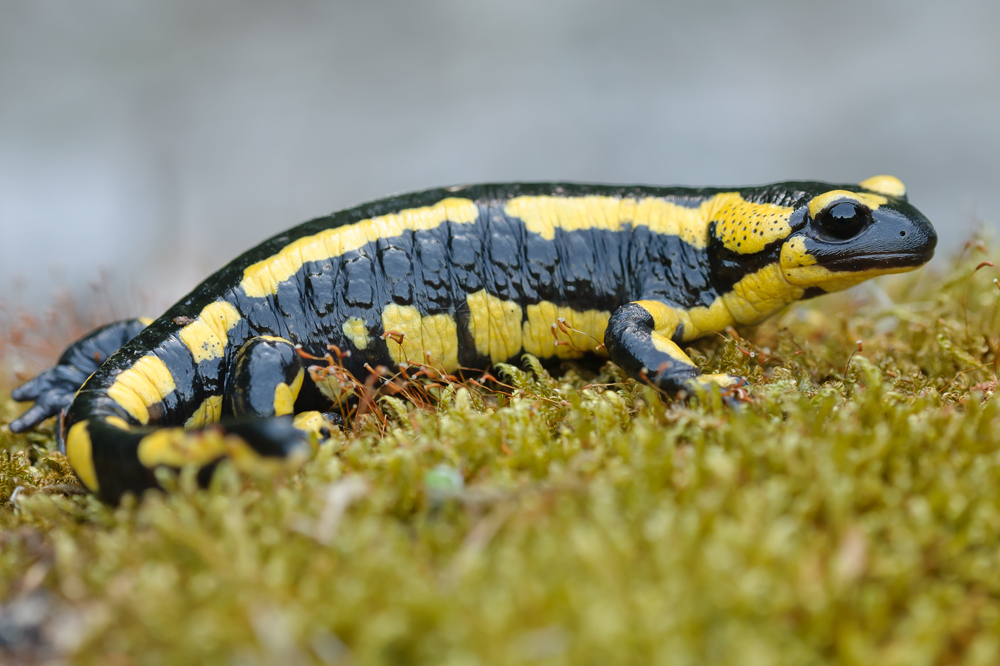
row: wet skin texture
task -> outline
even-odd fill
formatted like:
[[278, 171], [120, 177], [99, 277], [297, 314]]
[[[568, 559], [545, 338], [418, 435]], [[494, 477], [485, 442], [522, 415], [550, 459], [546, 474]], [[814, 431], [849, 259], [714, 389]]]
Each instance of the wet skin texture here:
[[[727, 375], [702, 375], [677, 344], [732, 325], [756, 323], [796, 300], [843, 289], [875, 275], [911, 270], [931, 259], [937, 238], [929, 222], [907, 202], [903, 185], [895, 178], [879, 175], [854, 186], [792, 181], [762, 187], [693, 189], [555, 183], [482, 185], [432, 190], [391, 197], [312, 220], [265, 241], [214, 274], [154, 322], [131, 320], [108, 325], [72, 346], [55, 366], [16, 390], [13, 397], [36, 404], [10, 427], [18, 433], [57, 413], [68, 457], [84, 485], [109, 502], [156, 485], [153, 469], [194, 463], [207, 469], [224, 456], [249, 469], [303, 459], [330, 425], [320, 413], [332, 407], [311, 382], [300, 350], [321, 358], [332, 344], [349, 353], [344, 366], [362, 381], [373, 368], [420, 361], [442, 369], [483, 368], [531, 353], [543, 359], [573, 358], [589, 353], [606, 354], [632, 376], [674, 394], [718, 386], [728, 397], [741, 380]], [[562, 320], [573, 332], [552, 328]]]

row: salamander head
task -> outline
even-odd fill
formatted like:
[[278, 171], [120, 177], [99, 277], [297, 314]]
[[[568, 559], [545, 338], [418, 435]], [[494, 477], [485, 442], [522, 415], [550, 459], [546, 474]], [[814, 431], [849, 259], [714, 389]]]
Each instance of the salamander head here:
[[892, 176], [874, 176], [855, 186], [818, 192], [802, 204], [793, 216], [793, 230], [781, 244], [780, 265], [783, 277], [790, 284], [809, 290], [836, 291], [847, 288], [875, 276], [912, 270], [924, 264], [932, 258], [937, 241], [936, 233], [928, 220], [907, 201], [903, 183]]

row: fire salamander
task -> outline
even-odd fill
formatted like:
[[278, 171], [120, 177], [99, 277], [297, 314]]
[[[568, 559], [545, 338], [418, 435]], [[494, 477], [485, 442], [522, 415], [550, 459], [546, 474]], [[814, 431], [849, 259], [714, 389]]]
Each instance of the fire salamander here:
[[[156, 485], [155, 468], [201, 465], [204, 476], [224, 456], [249, 467], [302, 460], [329, 424], [321, 413], [332, 408], [311, 379], [300, 351], [322, 358], [331, 344], [350, 352], [344, 367], [362, 381], [374, 368], [420, 361], [448, 369], [487, 367], [529, 353], [543, 359], [573, 358], [603, 339], [605, 354], [632, 376], [674, 394], [715, 386], [729, 391], [742, 380], [729, 375], [702, 375], [679, 345], [710, 332], [760, 321], [794, 301], [850, 287], [873, 276], [912, 270], [932, 258], [937, 236], [927, 219], [907, 202], [904, 185], [892, 176], [876, 176], [854, 186], [790, 181], [761, 187], [705, 189], [553, 183], [480, 185], [430, 190], [387, 198], [312, 220], [263, 242], [217, 272], [156, 320], [131, 320], [107, 325], [72, 345], [53, 367], [15, 390], [13, 398], [35, 404], [9, 426], [16, 433], [60, 413], [59, 431], [70, 463], [83, 484], [109, 503]], [[575, 331], [572, 345], [557, 345], [552, 327], [561, 318]]]

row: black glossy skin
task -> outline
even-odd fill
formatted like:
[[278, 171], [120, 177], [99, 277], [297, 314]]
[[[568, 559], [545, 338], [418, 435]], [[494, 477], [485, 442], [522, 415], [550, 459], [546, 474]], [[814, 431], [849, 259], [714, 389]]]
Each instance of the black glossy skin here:
[[13, 390], [11, 395], [14, 400], [21, 401], [33, 400], [35, 404], [17, 419], [11, 422], [9, 426], [13, 432], [23, 432], [45, 419], [69, 407], [76, 392], [91, 374], [97, 371], [109, 356], [144, 329], [147, 325], [137, 318], [105, 325], [91, 332], [68, 348], [59, 359], [55, 367]]
[[[381, 307], [390, 303], [415, 306], [424, 314], [448, 313], [455, 317], [459, 334], [459, 363], [468, 368], [488, 368], [491, 360], [478, 354], [468, 334], [465, 296], [484, 288], [497, 297], [526, 305], [544, 300], [565, 304], [575, 309], [614, 309], [624, 303], [642, 298], [662, 299], [684, 306], [710, 303], [719, 293], [713, 283], [710, 254], [687, 245], [677, 237], [652, 234], [644, 226], [631, 232], [582, 231], [557, 233], [553, 242], [525, 233], [522, 222], [506, 218], [502, 204], [515, 196], [561, 192], [566, 195], [670, 196], [697, 206], [704, 197], [724, 190], [556, 184], [474, 186], [459, 191], [440, 189], [392, 197], [310, 221], [265, 241], [217, 272], [128, 343], [92, 380], [70, 412], [70, 423], [96, 414], [129, 417], [99, 389], [109, 387], [118, 371], [153, 349], [175, 374], [177, 389], [164, 403], [164, 411], [155, 422], [161, 425], [181, 425], [206, 396], [223, 392], [226, 369], [244, 342], [260, 335], [283, 337], [313, 355], [324, 356], [330, 343], [353, 353], [344, 365], [359, 378], [367, 377], [366, 366], [394, 366], [386, 341], [381, 340]], [[395, 211], [431, 205], [455, 195], [480, 202], [481, 220], [470, 226], [447, 223], [435, 230], [410, 232], [401, 237], [382, 239], [328, 262], [307, 263], [294, 278], [283, 284], [275, 297], [249, 298], [239, 286], [245, 269], [301, 237]], [[177, 335], [184, 319], [196, 317], [204, 306], [219, 299], [232, 303], [245, 318], [230, 332], [225, 358], [196, 365]], [[345, 339], [340, 326], [349, 317], [360, 317], [368, 323], [372, 345], [362, 352]]]
[[[778, 260], [783, 238], [753, 255], [726, 250], [714, 237], [713, 221], [707, 248], [694, 247], [677, 236], [653, 233], [641, 224], [621, 231], [556, 229], [553, 241], [527, 231], [523, 222], [506, 214], [504, 204], [523, 195], [635, 197], [660, 197], [692, 209], [719, 192], [738, 192], [749, 202], [793, 206], [792, 233], [803, 235], [815, 255], [839, 270], [867, 270], [880, 262], [918, 266], [928, 259], [937, 240], [928, 222], [902, 198], [883, 207], [906, 227], [903, 238], [895, 227], [863, 233], [854, 242], [824, 239], [805, 209], [810, 199], [835, 187], [853, 192], [864, 191], [857, 186], [791, 181], [758, 188], [697, 189], [555, 183], [482, 185], [432, 190], [391, 197], [312, 220], [261, 243], [218, 271], [137, 335], [133, 324], [119, 328], [99, 346], [104, 354], [122, 345], [93, 375], [69, 406], [61, 431], [82, 420], [96, 423], [111, 415], [139, 425], [107, 392], [119, 374], [150, 353], [165, 362], [177, 388], [151, 409], [149, 427], [126, 432], [105, 427], [93, 444], [101, 497], [114, 502], [125, 491], [137, 492], [156, 483], [135, 459], [136, 442], [157, 427], [183, 425], [208, 396], [224, 395], [223, 418], [272, 415], [268, 402], [278, 381], [288, 383], [302, 365], [291, 344], [322, 357], [330, 343], [351, 352], [345, 366], [361, 380], [372, 366], [394, 366], [382, 329], [382, 310], [390, 304], [416, 307], [422, 315], [447, 314], [457, 323], [459, 365], [486, 369], [492, 361], [477, 351], [469, 329], [468, 295], [484, 289], [494, 297], [527, 306], [544, 300], [578, 310], [604, 310], [613, 313], [605, 341], [612, 358], [633, 376], [651, 377], [666, 390], [678, 391], [700, 373], [692, 365], [675, 362], [653, 348], [649, 338], [655, 325], [648, 312], [631, 301], [656, 301], [680, 310], [709, 306], [744, 277]], [[473, 224], [443, 223], [436, 228], [379, 239], [343, 255], [305, 264], [271, 296], [251, 298], [240, 285], [246, 268], [273, 255], [296, 239], [389, 213], [432, 205], [451, 196], [473, 200], [480, 212]], [[224, 357], [197, 363], [177, 333], [206, 306], [218, 300], [232, 304], [243, 318], [229, 331]], [[22, 431], [69, 404], [69, 385], [90, 374], [84, 362], [73, 371], [54, 369], [19, 389], [14, 398], [39, 400], [11, 429]], [[362, 351], [346, 338], [341, 326], [350, 316], [364, 320], [371, 343]], [[296, 403], [296, 411], [331, 408], [308, 386]], [[256, 351], [247, 343], [261, 336], [284, 338], [290, 346], [266, 345]], [[283, 447], [270, 441], [258, 448], [271, 452]], [[680, 328], [669, 338], [686, 339]]]

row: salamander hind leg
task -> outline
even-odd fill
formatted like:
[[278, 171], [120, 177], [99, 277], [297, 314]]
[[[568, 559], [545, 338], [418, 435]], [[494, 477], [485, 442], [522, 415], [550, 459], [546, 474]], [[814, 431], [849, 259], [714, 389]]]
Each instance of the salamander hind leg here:
[[[704, 375], [690, 359], [671, 338], [679, 323], [679, 319], [666, 305], [634, 302], [622, 306], [611, 315], [605, 337], [605, 344], [611, 359], [631, 376], [641, 381], [648, 381], [673, 396], [679, 393], [695, 394], [716, 385], [722, 389], [724, 400], [728, 403], [739, 402], [729, 390], [743, 384], [745, 380], [736, 376], [725, 374]], [[650, 310], [654, 310], [659, 315], [658, 319]]]
[[312, 456], [319, 441], [330, 437], [334, 426], [318, 412], [304, 412], [293, 416], [296, 400], [307, 378], [301, 359], [292, 343], [281, 338], [257, 337], [245, 343], [230, 361], [221, 402], [213, 418], [188, 419], [187, 427], [142, 427], [115, 416], [96, 416], [89, 412], [75, 415], [72, 407], [67, 418], [72, 421], [67, 435], [67, 456], [82, 482], [109, 503], [117, 503], [125, 492], [139, 494], [158, 485], [155, 472], [157, 468], [180, 469], [189, 465], [201, 468], [198, 478], [203, 484], [209, 480], [217, 463], [224, 459], [231, 460], [237, 469], [255, 476], [270, 476], [293, 471]]
[[55, 365], [12, 391], [12, 398], [17, 401], [34, 401], [34, 405], [18, 418], [8, 424], [12, 432], [19, 433], [29, 430], [48, 418], [67, 408], [86, 379], [100, 367], [108, 357], [143, 330], [150, 321], [143, 319], [129, 319], [105, 325], [91, 332], [67, 348]]
[[224, 400], [229, 412], [235, 417], [254, 416], [260, 418], [286, 415], [294, 413], [294, 405], [305, 379], [305, 368], [295, 346], [286, 339], [268, 336], [253, 337], [243, 345], [233, 359], [226, 380]]
[[[302, 441], [324, 440], [330, 437], [334, 424], [328, 416], [312, 411], [295, 414], [295, 405], [309, 380], [302, 359], [294, 345], [286, 339], [268, 336], [260, 336], [247, 341], [236, 354], [227, 375], [224, 402], [234, 421], [226, 425], [227, 431], [238, 435], [262, 455], [271, 457], [286, 455], [281, 449], [297, 450]], [[290, 424], [291, 432], [276, 423]]]

